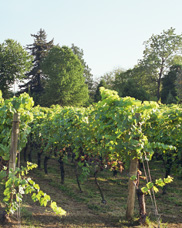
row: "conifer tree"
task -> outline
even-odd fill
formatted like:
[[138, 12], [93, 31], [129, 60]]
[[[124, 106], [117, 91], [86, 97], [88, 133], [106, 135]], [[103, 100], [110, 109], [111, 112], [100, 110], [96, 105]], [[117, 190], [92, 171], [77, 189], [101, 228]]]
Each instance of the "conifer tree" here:
[[42, 72], [41, 66], [41, 62], [46, 56], [48, 52], [53, 46], [53, 38], [51, 41], [47, 42], [47, 36], [45, 30], [41, 29], [40, 29], [36, 35], [31, 34], [32, 37], [34, 37], [34, 43], [27, 46], [28, 51], [29, 49], [31, 56], [32, 54], [34, 58], [33, 63], [33, 67], [30, 72], [28, 72], [26, 76], [28, 81], [23, 85], [20, 86], [21, 92], [28, 92], [34, 99], [36, 105], [41, 103], [41, 98], [44, 88], [44, 76]]

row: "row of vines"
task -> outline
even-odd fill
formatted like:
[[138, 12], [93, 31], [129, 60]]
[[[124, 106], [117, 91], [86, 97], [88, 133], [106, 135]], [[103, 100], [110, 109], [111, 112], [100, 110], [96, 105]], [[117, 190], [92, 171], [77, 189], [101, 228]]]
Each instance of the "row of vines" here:
[[[137, 178], [138, 161], [150, 161], [154, 155], [163, 160], [166, 172], [165, 179], [158, 179], [154, 183], [150, 182], [141, 188], [143, 193], [146, 193], [153, 189], [157, 192], [157, 186], [163, 186], [172, 180], [168, 177], [172, 170], [181, 175], [182, 173], [182, 153], [181, 149], [182, 139], [181, 131], [182, 113], [182, 108], [177, 105], [162, 105], [155, 102], [142, 102], [130, 97], [120, 98], [115, 91], [112, 91], [101, 88], [102, 100], [96, 104], [87, 108], [80, 108], [53, 106], [49, 108], [36, 107], [32, 108], [33, 101], [25, 94], [11, 100], [3, 101], [1, 98], [0, 115], [0, 127], [2, 133], [0, 137], [0, 155], [1, 159], [0, 163], [1, 167], [0, 177], [5, 185], [4, 200], [7, 204], [7, 212], [17, 209], [16, 203], [22, 200], [23, 193], [31, 193], [34, 201], [38, 200], [40, 204], [46, 206], [48, 201], [50, 201], [53, 209], [60, 214], [64, 214], [63, 210], [57, 207], [56, 203], [51, 201], [50, 197], [41, 191], [38, 185], [30, 179], [23, 176], [27, 169], [33, 168], [30, 162], [27, 168], [20, 168], [14, 173], [9, 172], [9, 179], [7, 177], [10, 143], [11, 129], [13, 113], [18, 112], [20, 116], [19, 152], [23, 149], [25, 157], [28, 150], [29, 161], [31, 161], [31, 153], [34, 148], [37, 152], [38, 167], [40, 167], [42, 156], [44, 159], [44, 169], [46, 174], [48, 159], [53, 158], [58, 160], [60, 164], [61, 176], [61, 182], [64, 183], [64, 161], [71, 158], [75, 165], [75, 171], [80, 191], [82, 191], [77, 173], [78, 168], [82, 170], [81, 177], [83, 180], [88, 177], [93, 169], [95, 178], [98, 172], [107, 167], [115, 171], [129, 168], [130, 161], [136, 161], [137, 168], [130, 180], [134, 187], [139, 187], [137, 184], [133, 185]], [[100, 190], [103, 203], [105, 202], [101, 189]], [[128, 217], [132, 217], [132, 211], [129, 212]], [[12, 197], [12, 190], [16, 196]]]
[[[64, 215], [66, 212], [61, 208], [57, 206], [56, 202], [52, 201], [49, 195], [40, 190], [40, 186], [36, 183], [29, 177], [27, 175], [29, 171], [37, 167], [37, 165], [27, 161], [27, 167], [20, 166], [20, 158], [19, 154], [26, 145], [28, 136], [31, 132], [30, 124], [34, 119], [32, 111], [31, 112], [34, 103], [32, 98], [29, 97], [28, 94], [23, 94], [18, 98], [15, 97], [9, 100], [3, 100], [2, 95], [0, 91], [0, 150], [0, 183], [4, 189], [3, 196], [4, 194], [3, 202], [5, 205], [5, 209], [2, 218], [2, 222], [9, 221], [9, 215], [13, 213], [18, 210], [25, 194], [31, 194], [33, 202], [39, 201], [41, 206], [47, 206], [48, 203], [54, 212], [60, 215]], [[17, 130], [16, 128], [19, 139], [18, 142], [18, 147], [16, 153], [16, 167], [13, 169], [10, 165], [10, 150], [12, 139], [12, 125], [14, 118], [15, 113], [20, 117], [15, 121], [19, 123], [19, 127]]]

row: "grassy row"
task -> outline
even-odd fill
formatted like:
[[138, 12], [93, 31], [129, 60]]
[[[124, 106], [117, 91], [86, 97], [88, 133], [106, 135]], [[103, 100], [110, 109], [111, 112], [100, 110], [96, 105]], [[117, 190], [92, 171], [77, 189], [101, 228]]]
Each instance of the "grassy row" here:
[[[83, 204], [96, 215], [100, 216], [108, 222], [116, 226], [133, 226], [137, 224], [135, 222], [139, 216], [139, 212], [138, 208], [137, 199], [135, 205], [135, 217], [133, 223], [129, 223], [125, 221], [125, 215], [128, 191], [127, 190], [128, 175], [128, 171], [124, 170], [122, 174], [118, 174], [118, 177], [113, 177], [111, 171], [105, 170], [99, 173], [98, 178], [99, 183], [104, 193], [107, 204], [101, 203], [101, 197], [98, 189], [94, 182], [94, 178], [92, 172], [89, 178], [81, 185], [82, 187], [83, 193], [80, 193], [77, 184], [73, 164], [69, 162], [65, 165], [65, 183], [63, 186], [61, 183], [59, 171], [59, 164], [54, 160], [50, 160], [48, 168], [49, 174], [45, 176], [43, 170], [35, 170], [33, 174], [34, 178], [38, 178], [43, 191], [45, 187], [48, 194], [51, 187], [51, 191], [60, 191], [60, 194], [65, 194], [67, 197], [66, 201], [68, 200], [72, 201], [73, 200], [79, 203]], [[168, 187], [167, 194], [162, 196], [162, 190], [156, 195], [156, 199], [160, 216], [160, 221], [164, 222], [163, 227], [167, 226], [166, 223], [168, 223], [168, 227], [172, 226], [172, 222], [176, 224], [182, 223], [181, 212], [182, 214], [182, 200], [181, 196], [182, 188], [182, 180], [177, 179], [177, 176], [173, 182]], [[156, 224], [156, 220], [159, 218], [154, 215], [154, 210], [149, 194], [146, 197], [147, 212], [150, 219], [150, 224]], [[154, 179], [160, 174], [160, 176], [164, 175], [162, 168], [162, 163], [159, 161], [152, 161], [152, 176]], [[59, 202], [61, 203], [65, 204], [68, 202]], [[59, 199], [55, 199], [54, 198], [58, 203]], [[108, 221], [108, 216], [111, 219]]]
[[[60, 220], [47, 209], [41, 208], [37, 205], [33, 206], [31, 200], [27, 196], [25, 204], [21, 206], [22, 227], [30, 227], [34, 228], [45, 227], [54, 227], [54, 221], [57, 220], [61, 227], [131, 227], [140, 227], [136, 222], [139, 216], [137, 199], [135, 203], [135, 216], [133, 222], [127, 222], [125, 219], [125, 215], [128, 190], [127, 192], [128, 175], [128, 170], [124, 170], [122, 174], [118, 174], [117, 177], [113, 177], [111, 172], [106, 169], [98, 174], [98, 181], [103, 191], [107, 204], [101, 203], [101, 197], [98, 189], [94, 182], [93, 171], [90, 176], [85, 182], [81, 184], [83, 193], [80, 193], [77, 184], [73, 165], [70, 161], [65, 164], [65, 183], [63, 186], [61, 183], [59, 164], [56, 160], [49, 159], [48, 170], [49, 174], [45, 176], [43, 169], [32, 171], [31, 175], [35, 180], [39, 182], [41, 189], [50, 194], [53, 199], [68, 212], [68, 217], [62, 218]], [[181, 216], [182, 210], [182, 200], [181, 196], [182, 188], [182, 180], [175, 177], [174, 182], [169, 185], [167, 191], [167, 195], [162, 195], [162, 190], [156, 195], [156, 199], [160, 215], [161, 227], [178, 227], [182, 226], [182, 220]], [[155, 217], [153, 207], [149, 195], [146, 197], [147, 213], [150, 218], [148, 221], [150, 227], [157, 227], [157, 217]], [[154, 178], [160, 174], [160, 176], [164, 175], [161, 161], [154, 161], [151, 163], [152, 171], [152, 177]], [[79, 204], [79, 210], [84, 206], [84, 219], [82, 216], [82, 210], [75, 220], [74, 207], [78, 207]], [[41, 214], [35, 210], [40, 210], [44, 219], [41, 220], [39, 214]], [[93, 213], [94, 218], [88, 217]]]

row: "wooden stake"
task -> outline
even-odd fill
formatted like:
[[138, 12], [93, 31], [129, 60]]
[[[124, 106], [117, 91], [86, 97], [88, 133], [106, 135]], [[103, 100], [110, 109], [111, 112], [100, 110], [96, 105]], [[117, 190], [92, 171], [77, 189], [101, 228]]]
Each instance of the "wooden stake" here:
[[[14, 113], [13, 120], [12, 128], [11, 141], [10, 152], [9, 167], [9, 171], [11, 168], [14, 172], [16, 167], [16, 162], [17, 148], [18, 142], [19, 126], [19, 118], [18, 113]], [[9, 215], [6, 211], [4, 211], [3, 216], [3, 223], [6, 223], [11, 221]], [[13, 199], [13, 195], [11, 192], [10, 201], [11, 203]]]
[[13, 169], [13, 171], [15, 171], [16, 163], [17, 148], [18, 142], [19, 126], [19, 118], [18, 113], [14, 113], [13, 120], [12, 129], [11, 142], [10, 153], [9, 168]]
[[[128, 198], [127, 203], [126, 218], [129, 220], [131, 220], [133, 216], [134, 212], [135, 195], [136, 189], [136, 188], [132, 180], [129, 179], [128, 190]], [[136, 177], [137, 175], [138, 163], [138, 159], [136, 158], [132, 159], [131, 158], [130, 166], [129, 175], [130, 177], [135, 175]]]

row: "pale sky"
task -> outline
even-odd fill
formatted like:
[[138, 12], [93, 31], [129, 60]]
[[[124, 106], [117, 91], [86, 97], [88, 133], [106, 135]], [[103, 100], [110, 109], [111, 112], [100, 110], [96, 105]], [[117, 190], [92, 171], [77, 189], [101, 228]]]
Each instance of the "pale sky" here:
[[99, 77], [119, 67], [125, 69], [132, 68], [141, 59], [144, 48], [143, 42], [149, 39], [152, 34], [160, 34], [163, 30], [167, 30], [171, 27], [175, 28], [178, 35], [182, 33], [182, 0], [0, 0], [0, 43], [9, 38], [16, 40], [23, 46], [33, 43], [33, 38], [29, 34], [37, 34], [41, 27], [47, 34], [47, 42], [54, 38], [54, 44], [66, 45], [70, 47], [72, 43], [84, 50], [84, 58], [88, 65], [92, 70], [93, 77]]

